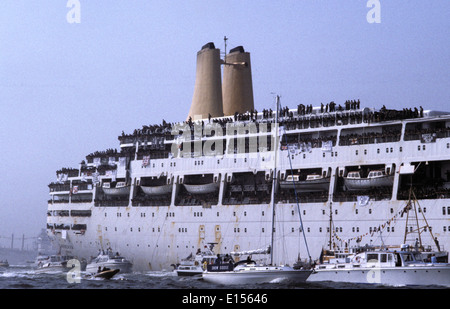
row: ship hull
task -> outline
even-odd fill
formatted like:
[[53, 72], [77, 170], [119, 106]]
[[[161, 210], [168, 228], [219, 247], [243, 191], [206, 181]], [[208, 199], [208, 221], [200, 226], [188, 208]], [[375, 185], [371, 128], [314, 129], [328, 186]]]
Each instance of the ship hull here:
[[[220, 205], [208, 207], [196, 206], [98, 207], [91, 203], [83, 206], [92, 209], [92, 217], [78, 219], [90, 227], [82, 233], [70, 230], [64, 233], [50, 229], [48, 233], [64, 253], [86, 259], [97, 254], [99, 249], [111, 248], [127, 256], [132, 263], [134, 271], [159, 270], [172, 270], [171, 265], [180, 263], [185, 257], [210, 243], [216, 243], [215, 253], [226, 253], [267, 247], [271, 242], [272, 208], [270, 204], [243, 205]], [[329, 202], [300, 204], [303, 226], [308, 243], [307, 248], [300, 228], [298, 208], [296, 204], [276, 204], [276, 216], [274, 239], [274, 260], [277, 265], [285, 264], [293, 265], [299, 257], [306, 260], [309, 253], [313, 259], [318, 259], [321, 251], [329, 246]], [[335, 241], [337, 246], [356, 245], [358, 237], [360, 244], [379, 244], [381, 239], [376, 227], [389, 223], [390, 227], [389, 237], [382, 237], [385, 244], [396, 244], [404, 242], [404, 230], [406, 222], [406, 216], [401, 217], [398, 213], [405, 205], [405, 201], [371, 201], [362, 208], [353, 202], [336, 203], [337, 212], [333, 209], [333, 228], [341, 241]], [[450, 204], [450, 199], [421, 201], [421, 206], [427, 209], [427, 220], [435, 226], [450, 225], [449, 218], [443, 218], [440, 209]], [[450, 248], [450, 238], [447, 233], [440, 233], [436, 227], [434, 235], [438, 237], [441, 249]], [[433, 239], [424, 234], [422, 238], [423, 243], [433, 244]], [[58, 223], [71, 218], [59, 217]], [[378, 210], [373, 213], [370, 209]]]

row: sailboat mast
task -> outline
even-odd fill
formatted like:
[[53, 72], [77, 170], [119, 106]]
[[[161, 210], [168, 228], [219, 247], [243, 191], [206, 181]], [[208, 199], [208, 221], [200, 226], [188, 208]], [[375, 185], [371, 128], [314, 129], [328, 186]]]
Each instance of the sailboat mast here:
[[273, 144], [274, 150], [274, 164], [272, 182], [272, 190], [271, 194], [272, 208], [272, 220], [271, 237], [270, 264], [273, 265], [274, 238], [275, 218], [275, 193], [277, 178], [277, 160], [278, 138], [278, 134], [279, 136], [278, 127], [279, 104], [279, 97], [277, 94], [276, 99], [276, 111], [275, 126], [273, 129], [275, 134], [275, 139]]

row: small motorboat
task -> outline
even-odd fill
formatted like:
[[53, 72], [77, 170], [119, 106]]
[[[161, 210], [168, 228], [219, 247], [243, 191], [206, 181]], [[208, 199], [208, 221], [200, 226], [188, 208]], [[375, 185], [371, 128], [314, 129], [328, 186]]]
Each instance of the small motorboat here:
[[105, 269], [107, 270], [103, 270], [98, 273], [93, 275], [94, 278], [99, 278], [108, 280], [112, 278], [115, 275], [120, 272], [120, 269]]
[[0, 261], [0, 268], [5, 268], [9, 267], [9, 264], [7, 260], [2, 261], [4, 260]]
[[86, 267], [86, 272], [88, 273], [95, 274], [99, 273], [99, 269], [104, 269], [105, 267], [109, 269], [119, 269], [121, 273], [131, 273], [133, 264], [128, 260], [117, 253], [115, 255], [110, 249], [106, 253], [101, 251], [98, 256], [91, 261]]
[[405, 244], [399, 251], [356, 248], [355, 252], [347, 252], [344, 254], [335, 254], [335, 257], [328, 260], [316, 266], [313, 272], [307, 281], [312, 282], [327, 281], [352, 283], [377, 284], [395, 286], [419, 286], [432, 285], [450, 287], [450, 264], [446, 263], [432, 262], [426, 262], [422, 260], [423, 254], [420, 252], [411, 251]]
[[68, 261], [72, 259], [74, 257], [57, 255], [52, 255], [47, 257], [47, 259], [44, 259], [39, 262], [35, 271], [37, 273], [56, 273], [65, 272], [69, 270], [67, 266]]

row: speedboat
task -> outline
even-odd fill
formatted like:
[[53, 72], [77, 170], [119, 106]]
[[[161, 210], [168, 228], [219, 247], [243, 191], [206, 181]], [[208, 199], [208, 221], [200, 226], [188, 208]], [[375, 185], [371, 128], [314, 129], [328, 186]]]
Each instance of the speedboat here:
[[128, 260], [117, 253], [115, 255], [110, 249], [106, 253], [102, 252], [95, 258], [86, 266], [86, 272], [94, 274], [99, 273], [104, 269], [119, 269], [121, 273], [131, 273], [133, 264]]
[[450, 287], [450, 263], [423, 262], [422, 253], [408, 250], [407, 246], [403, 246], [400, 251], [370, 249], [357, 253], [350, 253], [339, 258], [330, 259], [327, 263], [323, 263], [316, 265], [313, 272], [307, 281], [312, 282], [325, 281], [370, 284], [377, 284], [393, 286], [416, 286], [433, 285]]

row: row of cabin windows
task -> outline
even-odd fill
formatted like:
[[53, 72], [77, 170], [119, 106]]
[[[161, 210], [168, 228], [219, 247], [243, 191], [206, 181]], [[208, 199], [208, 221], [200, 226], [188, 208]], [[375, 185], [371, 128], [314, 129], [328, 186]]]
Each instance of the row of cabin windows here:
[[[450, 206], [444, 207], [446, 206], [442, 207], [442, 214], [445, 215], [450, 215]], [[193, 215], [195, 217], [203, 217], [203, 212], [194, 212]], [[419, 207], [418, 210], [419, 213], [423, 212], [426, 213], [427, 209], [426, 207]], [[167, 218], [168, 217], [175, 217], [175, 212], [170, 212], [166, 213]], [[327, 211], [323, 208], [322, 213], [323, 215], [327, 215]], [[337, 215], [339, 214], [338, 209], [334, 209], [334, 214]], [[372, 215], [372, 209], [368, 207], [368, 213]], [[122, 217], [122, 213], [118, 212], [120, 213], [116, 213], [117, 217]], [[140, 213], [141, 218], [142, 217], [146, 217], [146, 213]], [[394, 209], [390, 207], [390, 213], [392, 214], [394, 213]], [[355, 214], [359, 214], [359, 209], [355, 209]], [[294, 216], [296, 211], [292, 210], [291, 212], [292, 216]], [[301, 214], [306, 215], [306, 210], [303, 210]], [[242, 215], [247, 216], [247, 212], [245, 210]], [[263, 210], [260, 214], [264, 217], [265, 213]], [[220, 212], [216, 213], [217, 217], [221, 216], [220, 215]], [[236, 212], [233, 212], [233, 216], [236, 217]], [[152, 217], [155, 217], [155, 213], [152, 213]], [[127, 213], [127, 216], [130, 217], [130, 213]], [[107, 217], [107, 213], [105, 213], [105, 217]]]
[[[369, 227], [369, 233], [377, 232], [379, 228], [377, 227]], [[178, 233], [187, 233], [189, 229], [185, 228], [178, 228]], [[352, 227], [352, 233], [360, 233], [360, 228], [358, 227]], [[344, 228], [340, 227], [336, 227], [335, 230], [336, 233], [342, 233]], [[387, 232], [395, 232], [395, 227], [391, 227], [387, 226]], [[443, 232], [450, 232], [450, 226], [443, 226]], [[303, 232], [300, 228], [296, 228], [292, 227], [290, 232], [294, 233], [297, 229], [299, 232]], [[241, 233], [241, 228], [235, 226], [234, 233]], [[160, 226], [157, 228], [152, 228], [153, 233], [157, 232], [161, 232]], [[411, 225], [409, 228], [409, 232], [413, 232], [413, 228]], [[307, 226], [307, 232], [309, 233], [311, 232], [311, 228]], [[327, 227], [325, 232], [329, 233], [331, 228]], [[321, 227], [319, 227], [319, 232], [322, 233], [324, 229]], [[134, 231], [141, 232], [141, 228], [139, 227]], [[243, 228], [242, 232], [247, 233], [247, 228]], [[263, 233], [265, 232], [265, 228], [262, 228], [261, 231]], [[427, 232], [427, 227], [425, 227], [423, 232]], [[113, 231], [117, 232], [117, 227], [115, 227]], [[105, 231], [108, 231], [108, 227], [105, 227]], [[130, 232], [133, 232], [133, 229], [131, 226]], [[429, 229], [432, 231], [432, 227], [430, 225]], [[275, 227], [273, 232], [276, 232]]]
[[[418, 151], [422, 151], [426, 150], [426, 145], [418, 145]], [[194, 161], [195, 166], [204, 164], [203, 160], [199, 161]], [[393, 149], [391, 146], [390, 148], [386, 148], [386, 153], [393, 153]], [[337, 157], [339, 153], [335, 152], [329, 152], [331, 153], [331, 157]], [[176, 167], [176, 162], [171, 162], [169, 167]], [[355, 150], [355, 155], [359, 154], [359, 150]], [[447, 148], [450, 149], [450, 143], [447, 143]], [[377, 149], [377, 154], [380, 154], [380, 148]], [[364, 154], [367, 155], [367, 149], [364, 149]], [[306, 154], [303, 154], [303, 159], [306, 159]], [[323, 152], [323, 157], [325, 157], [327, 153]], [[237, 163], [237, 159], [235, 158], [233, 163]], [[153, 163], [151, 167], [155, 168], [155, 163]], [[399, 151], [402, 152], [402, 147], [399, 147]], [[247, 158], [244, 158], [244, 162], [247, 162]], [[217, 164], [220, 164], [220, 160], [217, 160]], [[164, 167], [164, 163], [161, 163], [161, 167]], [[294, 159], [294, 155], [292, 155], [292, 159]]]

